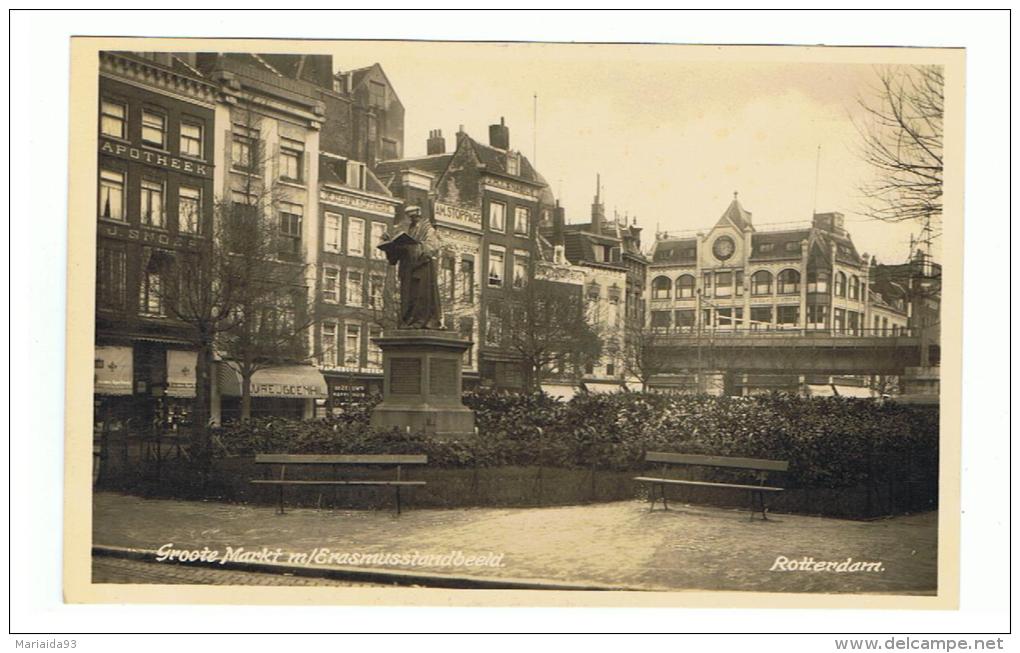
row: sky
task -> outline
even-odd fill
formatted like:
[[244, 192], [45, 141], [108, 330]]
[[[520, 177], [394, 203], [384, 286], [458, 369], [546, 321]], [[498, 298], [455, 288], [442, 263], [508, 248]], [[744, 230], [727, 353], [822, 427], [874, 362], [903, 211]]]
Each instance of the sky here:
[[335, 69], [344, 70], [380, 62], [405, 107], [405, 158], [424, 154], [428, 131], [441, 128], [450, 149], [459, 125], [479, 141], [488, 142], [488, 126], [504, 118], [510, 130], [510, 145], [532, 160], [566, 210], [568, 222], [588, 222], [598, 173], [607, 213], [627, 214], [643, 228], [643, 245], [650, 246], [657, 231], [691, 231], [712, 228], [737, 191], [742, 206], [753, 214], [754, 225], [810, 222], [813, 210], [842, 212], [858, 251], [876, 256], [881, 263], [906, 260], [910, 236], [920, 230], [915, 224], [890, 225], [865, 219], [858, 186], [873, 174], [855, 152], [860, 139], [853, 120], [861, 116], [857, 98], [870, 96], [876, 80], [874, 64], [812, 61], [801, 48], [771, 48], [765, 55], [733, 62], [732, 49], [709, 47], [553, 44], [487, 44], [346, 42], [330, 44]]

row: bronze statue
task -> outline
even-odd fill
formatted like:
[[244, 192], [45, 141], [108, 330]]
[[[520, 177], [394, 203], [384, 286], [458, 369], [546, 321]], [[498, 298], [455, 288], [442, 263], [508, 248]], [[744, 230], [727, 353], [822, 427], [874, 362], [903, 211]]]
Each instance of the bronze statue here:
[[438, 285], [438, 261], [440, 246], [439, 235], [431, 221], [422, 217], [420, 206], [411, 206], [404, 209], [403, 218], [397, 222], [397, 235], [391, 237], [387, 235], [378, 247], [385, 252], [389, 263], [398, 267], [400, 298], [399, 328], [414, 329], [441, 329], [441, 312]]

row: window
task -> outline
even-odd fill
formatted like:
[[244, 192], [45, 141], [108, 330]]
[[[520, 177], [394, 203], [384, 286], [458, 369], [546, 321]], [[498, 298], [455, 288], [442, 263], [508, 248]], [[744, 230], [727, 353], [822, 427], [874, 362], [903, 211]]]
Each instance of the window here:
[[383, 275], [375, 274], [369, 275], [369, 300], [370, 306], [379, 309], [383, 308], [383, 295], [385, 284], [385, 279]]
[[161, 293], [162, 278], [159, 269], [149, 268], [142, 276], [140, 288], [140, 309], [141, 313], [151, 316], [163, 316], [164, 314]]
[[471, 256], [463, 256], [461, 260], [460, 280], [461, 284], [460, 297], [466, 303], [473, 303], [475, 274], [474, 267], [474, 258]]
[[777, 285], [778, 293], [782, 295], [795, 294], [799, 293], [800, 279], [800, 275], [798, 271], [790, 269], [781, 271], [777, 278]]
[[719, 327], [725, 327], [729, 328], [733, 326], [733, 309], [728, 307], [717, 309], [717, 321]]
[[347, 323], [345, 329], [344, 352], [344, 365], [348, 367], [360, 367], [361, 339], [361, 325], [356, 323]]
[[744, 292], [744, 271], [735, 271], [735, 288], [736, 296], [743, 296]]
[[502, 319], [498, 310], [491, 305], [488, 305], [486, 313], [486, 333], [485, 340], [486, 344], [496, 346], [500, 344], [502, 336]]
[[324, 250], [331, 252], [339, 252], [341, 246], [340, 242], [341, 238], [341, 216], [337, 214], [325, 212], [324, 231]]
[[525, 207], [515, 207], [515, 233], [526, 235], [530, 232], [529, 226], [530, 220], [530, 210]]
[[696, 314], [694, 309], [682, 309], [674, 311], [676, 329], [683, 331], [690, 331], [694, 329], [696, 320]]
[[651, 327], [656, 330], [668, 330], [671, 326], [671, 313], [668, 311], [659, 311], [653, 310], [651, 313]]
[[300, 181], [302, 177], [304, 150], [304, 143], [298, 140], [281, 137], [280, 148], [280, 177], [287, 180], [294, 181]]
[[303, 213], [303, 205], [283, 202], [281, 206], [279, 217], [279, 231], [281, 239], [280, 248], [281, 254], [295, 256], [300, 254], [301, 236], [301, 228]]
[[494, 231], [503, 232], [505, 231], [505, 214], [506, 208], [505, 204], [498, 202], [489, 202], [489, 228]]
[[501, 248], [490, 246], [489, 251], [488, 284], [491, 287], [503, 287], [504, 271], [505, 251]]
[[364, 255], [364, 244], [365, 237], [364, 224], [364, 220], [360, 218], [349, 217], [347, 228], [347, 254], [351, 256], [356, 256], [360, 257]]
[[441, 260], [439, 285], [441, 302], [448, 306], [453, 303], [455, 299], [455, 262], [453, 256], [443, 256]]
[[708, 271], [703, 273], [703, 284], [704, 292], [706, 297], [712, 295], [713, 277], [713, 273]]
[[258, 130], [248, 128], [235, 124], [233, 127], [233, 132], [231, 156], [232, 165], [236, 168], [248, 171], [252, 170], [256, 167], [257, 161], [257, 150], [256, 146], [259, 138]]
[[[458, 329], [460, 337], [469, 341], [473, 340], [474, 319], [471, 317], [461, 317], [459, 321]], [[471, 367], [472, 363], [472, 354], [474, 347], [470, 346], [464, 353], [462, 364], [466, 367]]]
[[859, 278], [855, 275], [852, 275], [849, 280], [848, 297], [850, 299], [856, 300], [860, 298], [860, 292], [861, 286]]
[[122, 221], [124, 220], [124, 193], [125, 177], [124, 173], [106, 169], [101, 169], [100, 174], [99, 216], [104, 218]]
[[332, 322], [324, 322], [322, 325], [321, 338], [321, 350], [320, 361], [322, 366], [328, 368], [335, 368], [337, 363], [337, 324]]
[[180, 155], [198, 158], [202, 158], [202, 127], [200, 124], [184, 122], [182, 121], [180, 127]]
[[372, 80], [369, 81], [369, 104], [371, 107], [386, 108], [387, 89], [385, 83]]
[[660, 276], [655, 278], [652, 283], [652, 299], [669, 299], [670, 295], [671, 285], [670, 279], [664, 276]]
[[382, 336], [382, 328], [375, 326], [369, 328], [369, 338], [367, 346], [367, 367], [381, 368], [383, 356], [381, 348], [373, 341]]
[[758, 250], [760, 254], [772, 253], [774, 250], [774, 243], [762, 243], [758, 245]]
[[799, 323], [799, 306], [794, 305], [790, 306], [778, 306], [776, 311], [777, 317], [777, 324], [781, 326], [790, 327], [796, 327]]
[[383, 242], [387, 227], [384, 223], [372, 222], [371, 227], [371, 258], [378, 260], [385, 260], [386, 256], [385, 252], [376, 247]]
[[716, 281], [715, 297], [728, 297], [732, 296], [733, 290], [733, 273], [728, 271], [726, 272], [720, 272], [716, 273], [715, 283]]
[[140, 206], [142, 223], [146, 225], [160, 228], [164, 228], [164, 183], [146, 179], [141, 181]]
[[597, 281], [593, 280], [587, 286], [586, 296], [589, 300], [598, 301], [601, 296], [601, 286]]
[[506, 156], [506, 164], [507, 173], [515, 176], [520, 174], [520, 161], [518, 153], [508, 152]]
[[126, 252], [121, 245], [100, 245], [97, 250], [96, 299], [98, 307], [120, 310], [124, 308], [126, 296]]
[[797, 241], [790, 241], [785, 243], [784, 248], [787, 253], [801, 252], [801, 243]]
[[888, 318], [884, 317], [882, 319], [882, 323], [881, 332], [883, 336], [888, 334], [889, 329], [888, 322]]
[[846, 275], [841, 271], [836, 273], [835, 277], [834, 294], [838, 297], [846, 297], [846, 290], [847, 282]]
[[142, 110], [142, 128], [141, 135], [143, 143], [162, 149], [166, 147], [165, 131], [166, 133], [166, 119], [164, 115], [148, 110]]
[[809, 304], [807, 307], [806, 319], [808, 328], [824, 329], [827, 317], [827, 305], [819, 305]]
[[615, 373], [615, 364], [613, 363], [607, 363], [605, 367], [605, 371], [607, 376], [613, 376]]
[[750, 317], [751, 322], [750, 327], [755, 330], [765, 330], [771, 328], [773, 319], [772, 312], [772, 306], [752, 306]]
[[752, 275], [752, 294], [756, 296], [766, 296], [772, 294], [772, 276], [770, 272], [763, 270], [761, 270]]
[[180, 186], [178, 193], [178, 231], [185, 233], [199, 233], [200, 229], [199, 227], [201, 211], [201, 190], [197, 188], [185, 186]]
[[339, 296], [339, 269], [331, 267], [323, 267], [322, 300], [327, 303], [337, 303]]
[[830, 274], [827, 270], [809, 270], [807, 276], [807, 292], [812, 293], [828, 293]]
[[527, 253], [515, 252], [513, 263], [513, 288], [522, 288], [527, 284], [528, 274], [528, 267], [529, 259]]
[[127, 111], [127, 104], [104, 99], [101, 101], [100, 114], [100, 132], [104, 135], [122, 139], [126, 139]]
[[347, 273], [346, 294], [346, 299], [345, 303], [349, 306], [362, 306], [363, 296], [363, 275], [361, 271], [351, 270]]
[[835, 308], [833, 311], [833, 331], [837, 333], [842, 333], [845, 331], [846, 323], [846, 313], [845, 309], [839, 308]]
[[859, 334], [860, 319], [861, 315], [854, 311], [847, 311], [846, 315], [847, 321], [847, 331], [854, 336]]
[[347, 161], [346, 166], [346, 184], [351, 187], [363, 190], [366, 188], [367, 176], [366, 167], [364, 163], [352, 161]]

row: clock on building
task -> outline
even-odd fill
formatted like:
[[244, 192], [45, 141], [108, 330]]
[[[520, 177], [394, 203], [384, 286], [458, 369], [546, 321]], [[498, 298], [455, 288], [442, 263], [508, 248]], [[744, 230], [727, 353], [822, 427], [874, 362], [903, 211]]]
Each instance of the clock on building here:
[[728, 236], [721, 236], [714, 241], [713, 246], [713, 252], [716, 258], [722, 261], [729, 259], [733, 254], [735, 250], [735, 244], [732, 238]]

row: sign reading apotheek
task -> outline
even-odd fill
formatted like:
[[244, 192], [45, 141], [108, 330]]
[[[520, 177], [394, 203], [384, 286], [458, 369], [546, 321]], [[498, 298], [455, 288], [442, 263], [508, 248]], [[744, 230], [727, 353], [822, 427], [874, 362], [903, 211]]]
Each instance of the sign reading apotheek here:
[[170, 169], [206, 177], [211, 177], [213, 167], [206, 163], [175, 157], [168, 154], [103, 139], [100, 146], [100, 151], [107, 154], [155, 165]]

